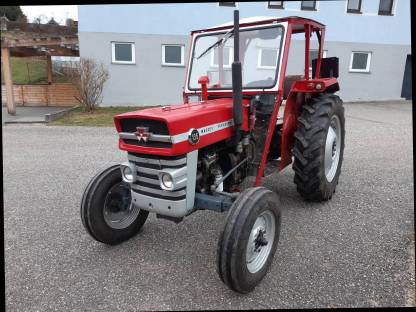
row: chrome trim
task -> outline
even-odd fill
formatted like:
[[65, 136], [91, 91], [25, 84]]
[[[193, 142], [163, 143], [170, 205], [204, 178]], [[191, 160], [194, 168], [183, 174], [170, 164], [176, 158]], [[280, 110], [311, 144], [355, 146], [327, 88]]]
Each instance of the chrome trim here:
[[162, 142], [166, 142], [171, 143], [171, 136], [167, 135], [162, 135], [154, 134], [150, 133], [149, 138], [149, 140], [154, 141]]
[[198, 150], [195, 150], [187, 154], [187, 176], [186, 199], [186, 208], [187, 214], [191, 213], [194, 207], [195, 196], [196, 180], [197, 168], [198, 154]]
[[142, 172], [147, 174], [158, 175], [158, 174], [160, 170], [156, 169], [143, 167], [136, 165], [135, 164], [136, 170], [138, 173]]
[[167, 173], [171, 175], [173, 179], [173, 180], [183, 178], [181, 177], [186, 176], [187, 172], [187, 167], [185, 166], [186, 167], [176, 168], [166, 168], [159, 171], [159, 175], [165, 173]]
[[120, 138], [123, 139], [138, 139], [137, 136], [132, 133], [120, 132], [119, 135]]
[[[185, 187], [187, 188], [179, 191], [171, 191], [152, 188], [135, 184], [131, 184], [132, 192], [133, 204], [145, 210], [163, 215], [177, 217], [183, 217], [190, 214], [194, 209], [196, 177], [197, 167], [198, 149], [186, 154], [186, 156], [180, 159], [172, 160], [147, 159], [143, 157], [128, 155], [130, 161], [138, 161], [145, 164], [145, 159], [148, 163], [157, 164], [158, 161], [173, 165], [179, 163], [183, 163], [183, 167], [179, 168], [167, 168], [159, 170], [148, 168], [131, 163], [136, 168], [137, 176], [137, 181], [152, 183], [152, 185], [160, 185], [159, 179], [153, 179], [141, 176], [140, 173], [147, 173], [159, 176], [158, 172], [166, 172], [174, 175], [177, 180], [174, 180], [178, 187]], [[160, 198], [158, 196], [169, 196], [173, 199], [166, 199]], [[143, 195], [140, 191], [148, 193], [148, 195]], [[186, 197], [183, 199], [178, 199], [182, 196]]]
[[[181, 167], [183, 168], [175, 169], [171, 168], [163, 169], [160, 171], [158, 175], [160, 183], [160, 187], [165, 190], [169, 191], [173, 191], [177, 189], [182, 188], [186, 186], [187, 176], [187, 167]], [[165, 173], [171, 176], [173, 183], [173, 184], [172, 188], [168, 188], [164, 185], [162, 181], [162, 177]]]
[[[174, 144], [180, 143], [188, 140], [189, 136], [189, 131], [172, 136], [166, 135], [158, 135], [150, 133], [148, 139], [149, 141], [166, 142]], [[199, 133], [200, 137], [209, 134], [234, 126], [233, 118], [219, 123], [213, 124], [203, 127], [196, 129]], [[137, 136], [132, 133], [120, 132], [119, 135], [120, 138], [131, 139], [136, 139], [138, 140]]]
[[143, 182], [155, 185], [160, 185], [160, 183], [158, 179], [151, 179], [146, 177], [138, 176], [137, 175], [136, 181]]
[[167, 160], [163, 159], [156, 159], [144, 158], [137, 156], [129, 154], [128, 155], [128, 160], [144, 163], [160, 165], [173, 166], [182, 165], [186, 165], [186, 157], [184, 157], [180, 159]]
[[[171, 143], [172, 141], [171, 136], [167, 135], [161, 135], [149, 133], [148, 139], [146, 140], [150, 141], [163, 142]], [[134, 139], [138, 140], [138, 137], [133, 133], [124, 132], [120, 132], [118, 136], [122, 139]]]
[[[133, 183], [137, 178], [137, 174], [136, 170], [135, 165], [129, 162], [125, 162], [121, 164], [120, 163], [120, 168], [123, 181], [129, 183]], [[130, 181], [125, 177], [124, 172], [124, 167], [129, 167], [132, 172], [133, 179], [134, 180]]]
[[138, 193], [132, 191], [132, 196], [133, 204], [137, 206], [141, 209], [146, 210], [151, 212], [174, 217], [182, 217], [187, 214], [187, 210], [186, 205], [187, 199], [177, 200], [179, 201], [167, 200], [158, 198]]
[[133, 184], [131, 185], [132, 189], [133, 189], [150, 193], [157, 194], [162, 196], [179, 197], [185, 195], [186, 195], [186, 190], [174, 191], [169, 191], [161, 190], [150, 188], [135, 184]]
[[[196, 129], [199, 133], [200, 137], [231, 127], [234, 125], [233, 119], [232, 119], [221, 122]], [[180, 143], [184, 141], [187, 141], [189, 137], [189, 131], [183, 133], [172, 136], [172, 142], [173, 144]]]

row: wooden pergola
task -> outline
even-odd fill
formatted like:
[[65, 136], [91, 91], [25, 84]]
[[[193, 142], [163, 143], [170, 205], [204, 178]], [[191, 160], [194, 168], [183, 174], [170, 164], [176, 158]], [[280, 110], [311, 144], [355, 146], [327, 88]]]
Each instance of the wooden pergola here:
[[[6, 90], [7, 108], [8, 114], [15, 115], [16, 111], [16, 107], [13, 94], [13, 90], [12, 71], [10, 57], [23, 57], [44, 56], [47, 61], [47, 78], [48, 84], [52, 84], [52, 65], [51, 56], [79, 56], [79, 51], [77, 29], [72, 27], [51, 25], [36, 25], [38, 32], [34, 32], [32, 24], [24, 25], [26, 28], [31, 27], [30, 31], [22, 31], [22, 29], [17, 29], [13, 31], [2, 31], [1, 36], [1, 58], [3, 65], [3, 71]], [[7, 23], [12, 25], [12, 22]]]

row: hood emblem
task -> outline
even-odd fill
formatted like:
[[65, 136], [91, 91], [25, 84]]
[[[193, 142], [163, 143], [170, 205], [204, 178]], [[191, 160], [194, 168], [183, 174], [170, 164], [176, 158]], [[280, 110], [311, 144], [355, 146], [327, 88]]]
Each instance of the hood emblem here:
[[193, 128], [192, 127], [189, 131], [188, 136], [188, 140], [191, 145], [195, 145], [199, 142], [200, 138], [200, 135], [198, 130]]
[[136, 132], [134, 132], [139, 142], [142, 140], [145, 142], [147, 142], [151, 134], [152, 133], [148, 132], [149, 128], [147, 127], [136, 127]]

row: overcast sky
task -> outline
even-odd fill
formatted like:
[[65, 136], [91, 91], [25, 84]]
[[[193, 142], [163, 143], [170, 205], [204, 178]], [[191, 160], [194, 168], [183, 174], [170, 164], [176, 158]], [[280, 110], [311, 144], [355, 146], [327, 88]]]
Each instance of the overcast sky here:
[[78, 14], [77, 5], [45, 5], [43, 6], [39, 5], [36, 6], [20, 6], [23, 12], [26, 16], [29, 22], [33, 22], [33, 19], [38, 17], [42, 15], [46, 16], [49, 20], [52, 16], [59, 24], [65, 24], [66, 18], [71, 18], [78, 21]]

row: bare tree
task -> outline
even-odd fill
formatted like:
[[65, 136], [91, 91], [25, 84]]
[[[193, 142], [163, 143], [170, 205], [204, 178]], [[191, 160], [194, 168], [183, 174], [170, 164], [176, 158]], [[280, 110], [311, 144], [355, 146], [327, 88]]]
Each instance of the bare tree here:
[[49, 20], [47, 16], [43, 14], [40, 14], [40, 15], [33, 19], [33, 23], [38, 24], [43, 24], [47, 23], [48, 19]]
[[89, 112], [93, 112], [95, 108], [101, 104], [102, 100], [102, 94], [104, 83], [108, 80], [110, 76], [108, 71], [104, 64], [93, 59], [87, 58], [80, 58], [79, 62], [71, 62], [71, 70], [68, 71], [68, 76], [79, 92], [79, 97], [75, 97], [79, 102], [85, 111]]

